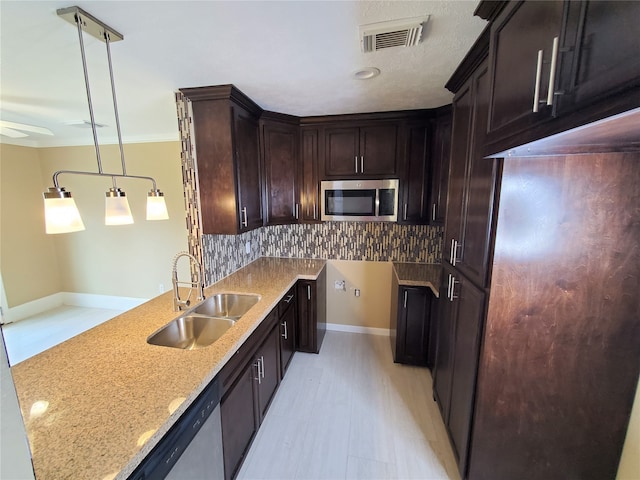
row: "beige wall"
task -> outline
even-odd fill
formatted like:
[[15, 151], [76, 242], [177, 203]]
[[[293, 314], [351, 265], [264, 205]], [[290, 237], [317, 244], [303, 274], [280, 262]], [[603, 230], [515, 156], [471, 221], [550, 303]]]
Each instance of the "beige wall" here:
[[[327, 268], [327, 322], [332, 323], [352, 326], [389, 329], [391, 293], [392, 262], [373, 262], [361, 261], [329, 260]], [[346, 280], [346, 292], [334, 289], [335, 281]], [[360, 289], [360, 298], [354, 295], [355, 289]]]
[[[104, 225], [104, 194], [112, 184], [109, 178], [61, 174], [58, 182], [73, 194], [86, 227], [85, 231], [55, 235], [45, 235], [44, 228], [42, 192], [52, 185], [52, 172], [59, 170], [97, 171], [94, 147], [89, 146], [45, 148], [40, 149], [2, 145], [2, 228], [1, 232], [2, 256], [1, 270], [9, 306], [14, 306], [61, 291], [145, 298], [150, 298], [159, 294], [161, 283], [167, 291], [171, 288], [171, 260], [178, 251], [187, 250], [187, 241], [179, 141], [124, 145], [128, 175], [154, 176], [160, 190], [164, 191], [170, 218], [166, 221], [146, 222], [146, 196], [152, 185], [150, 181], [123, 179], [117, 183], [127, 194], [135, 223], [131, 225], [108, 227]], [[117, 145], [100, 146], [104, 172], [121, 173], [119, 150]]]
[[54, 239], [44, 233], [44, 219], [42, 195], [44, 182], [41, 172], [39, 150], [32, 148], [0, 144], [0, 271], [2, 275], [8, 306], [12, 307], [59, 292], [61, 287]]

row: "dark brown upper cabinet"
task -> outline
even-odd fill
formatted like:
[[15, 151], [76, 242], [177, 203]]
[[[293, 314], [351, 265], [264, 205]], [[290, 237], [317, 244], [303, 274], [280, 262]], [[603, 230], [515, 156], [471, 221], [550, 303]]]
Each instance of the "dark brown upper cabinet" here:
[[398, 218], [398, 223], [417, 224], [428, 224], [431, 217], [431, 209], [429, 199], [430, 175], [430, 162], [432, 138], [432, 122], [426, 119], [416, 123], [410, 122], [405, 129], [405, 157], [402, 187]]
[[489, 60], [491, 82], [488, 133], [483, 154], [497, 154], [544, 137], [635, 108], [640, 107], [640, 37], [637, 33], [636, 20], [640, 15], [640, 3], [631, 1], [511, 1], [492, 3], [506, 5], [492, 21]]
[[263, 110], [241, 92], [231, 85], [182, 89], [182, 93], [191, 101], [193, 118], [198, 177], [198, 184], [203, 234], [236, 234], [251, 230], [262, 226], [261, 181], [259, 146], [259, 130], [258, 119]]
[[393, 177], [398, 175], [399, 143], [399, 123], [379, 123], [366, 125], [346, 125], [338, 127], [326, 127], [324, 135], [324, 163], [323, 178], [376, 178]]
[[450, 160], [452, 120], [451, 105], [439, 108], [436, 114], [435, 127], [430, 165], [431, 166], [430, 173], [431, 182], [429, 196], [429, 204], [430, 216], [429, 223], [432, 225], [443, 226], [445, 222], [448, 185], [448, 177]]
[[299, 130], [297, 117], [266, 112], [260, 120], [264, 180], [263, 199], [265, 225], [291, 224], [297, 223], [300, 216], [300, 207], [298, 181], [299, 183]]
[[320, 145], [320, 129], [316, 127], [302, 127], [300, 135], [300, 192], [300, 216], [299, 220], [304, 223], [315, 223], [320, 222], [319, 195], [319, 177], [318, 173], [321, 143]]
[[457, 268], [477, 285], [483, 288], [488, 283], [489, 271], [492, 223], [495, 211], [495, 195], [498, 176], [498, 161], [494, 159], [484, 159], [479, 151], [485, 137], [487, 112], [489, 93], [489, 79], [487, 63], [483, 62], [458, 92], [453, 103], [453, 142], [451, 152], [447, 214], [443, 251], [444, 260]]

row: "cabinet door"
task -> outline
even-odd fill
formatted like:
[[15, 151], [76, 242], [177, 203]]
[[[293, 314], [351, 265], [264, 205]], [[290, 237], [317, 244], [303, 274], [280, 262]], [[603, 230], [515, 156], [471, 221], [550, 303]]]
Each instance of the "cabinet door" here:
[[281, 374], [283, 378], [285, 373], [296, 349], [295, 340], [296, 342], [296, 305], [294, 304], [287, 309], [280, 319], [281, 351]]
[[243, 372], [228, 391], [221, 401], [221, 412], [225, 479], [229, 480], [233, 478], [241, 464], [252, 440], [259, 427], [259, 423], [256, 410], [254, 410], [258, 370], [256, 362], [249, 362]]
[[317, 128], [303, 128], [301, 134], [301, 194], [300, 198], [301, 206], [300, 220], [305, 223], [312, 223], [319, 222], [319, 181], [318, 172], [319, 150], [319, 132]]
[[359, 170], [359, 133], [358, 128], [331, 128], [325, 130], [325, 138], [324, 177], [351, 177], [356, 175]]
[[430, 174], [431, 182], [429, 198], [429, 210], [430, 224], [439, 226], [445, 224], [449, 168], [452, 128], [452, 122], [451, 109], [449, 108], [438, 114], [436, 122], [435, 132], [432, 152], [430, 164], [432, 169]]
[[496, 132], [496, 138], [521, 131], [536, 122], [550, 117], [550, 108], [539, 102], [538, 113], [533, 113], [537, 66], [539, 51], [543, 52], [540, 64], [539, 100], [546, 101], [549, 87], [550, 65], [554, 38], [560, 36], [563, 7], [563, 1], [526, 1], [510, 3], [492, 24], [490, 43], [490, 66], [492, 72], [491, 103], [488, 129], [490, 133]]
[[383, 125], [360, 127], [359, 146], [360, 164], [358, 170], [359, 176], [390, 177], [396, 176], [398, 172], [397, 158], [398, 142], [398, 125], [394, 124], [387, 124]]
[[276, 122], [264, 121], [262, 129], [265, 189], [264, 195], [265, 211], [265, 225], [290, 224], [297, 223], [299, 212], [298, 187], [298, 128], [295, 126]]
[[431, 137], [430, 132], [430, 125], [426, 123], [408, 125], [406, 131], [406, 149], [403, 185], [403, 196], [400, 214], [401, 219], [399, 223], [416, 224], [428, 224], [430, 214], [428, 197], [429, 185], [429, 169], [430, 165], [429, 158]]
[[430, 294], [425, 287], [399, 287], [399, 304], [397, 342], [396, 350], [398, 362], [416, 365], [426, 365], [428, 356], [428, 341], [430, 317]]
[[462, 224], [463, 228], [456, 254], [456, 267], [478, 285], [483, 286], [487, 285], [487, 273], [489, 266], [491, 231], [494, 208], [494, 200], [498, 159], [484, 159], [479, 151], [485, 139], [487, 111], [488, 107], [489, 77], [486, 66], [479, 68], [473, 78], [474, 102], [473, 127], [468, 155], [465, 208]]
[[563, 94], [558, 96], [558, 113], [563, 114], [640, 84], [640, 36], [637, 31], [637, 24], [640, 17], [640, 1], [601, 1], [568, 2], [568, 19], [561, 65], [559, 89]]
[[437, 401], [440, 408], [445, 425], [447, 425], [449, 420], [449, 413], [453, 372], [453, 359], [455, 327], [455, 321], [457, 313], [457, 303], [453, 302], [448, 293], [451, 282], [451, 278], [455, 272], [455, 270], [445, 265], [440, 290], [439, 309], [437, 335], [437, 347], [436, 356], [433, 374], [433, 386], [434, 396]]
[[462, 225], [465, 205], [464, 200], [466, 179], [467, 157], [470, 140], [473, 110], [473, 103], [472, 82], [468, 81], [461, 89], [456, 96], [453, 103], [453, 136], [449, 171], [447, 211], [444, 243], [443, 248], [443, 259], [452, 263], [455, 247], [454, 242], [462, 243]]
[[484, 315], [484, 306], [485, 294], [463, 276], [458, 274], [452, 278], [451, 295], [457, 304], [455, 325], [453, 337], [454, 346], [452, 354], [453, 362], [453, 369], [448, 426], [455, 453], [458, 459], [459, 470], [464, 478], [466, 470], [471, 423], [474, 406], [475, 390], [479, 359], [480, 339]]
[[300, 351], [311, 353], [317, 353], [318, 349], [317, 340], [316, 291], [316, 282], [312, 281], [302, 280], [298, 282], [297, 298], [298, 304], [297, 348]]
[[237, 106], [233, 108], [235, 131], [234, 146], [236, 154], [238, 203], [238, 219], [239, 231], [248, 231], [262, 226], [260, 174], [259, 147], [259, 130], [258, 121], [250, 114]]
[[276, 324], [262, 345], [258, 350], [256, 354], [256, 359], [260, 364], [261, 373], [260, 374], [261, 378], [258, 383], [258, 404], [260, 421], [264, 418], [267, 409], [280, 382], [279, 348], [280, 344], [280, 330]]

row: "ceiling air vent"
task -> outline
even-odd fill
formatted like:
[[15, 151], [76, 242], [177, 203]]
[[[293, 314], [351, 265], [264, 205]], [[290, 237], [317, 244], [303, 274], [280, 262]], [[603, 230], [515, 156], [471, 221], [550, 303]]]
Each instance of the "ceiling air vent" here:
[[366, 53], [392, 47], [404, 46], [405, 47], [417, 45], [420, 41], [422, 34], [423, 26], [428, 20], [430, 16], [426, 16], [395, 20], [363, 25], [359, 27], [362, 51]]

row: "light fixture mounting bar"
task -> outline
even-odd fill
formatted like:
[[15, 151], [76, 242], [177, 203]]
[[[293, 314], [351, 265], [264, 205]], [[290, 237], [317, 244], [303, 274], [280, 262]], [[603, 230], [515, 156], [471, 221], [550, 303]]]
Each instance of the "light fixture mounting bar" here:
[[100, 40], [101, 41], [105, 42], [105, 34], [108, 34], [110, 42], [115, 42], [123, 40], [124, 36], [112, 28], [77, 6], [57, 9], [57, 15], [64, 19], [75, 26], [76, 24], [76, 17], [79, 17], [82, 21], [81, 23], [83, 31]]

